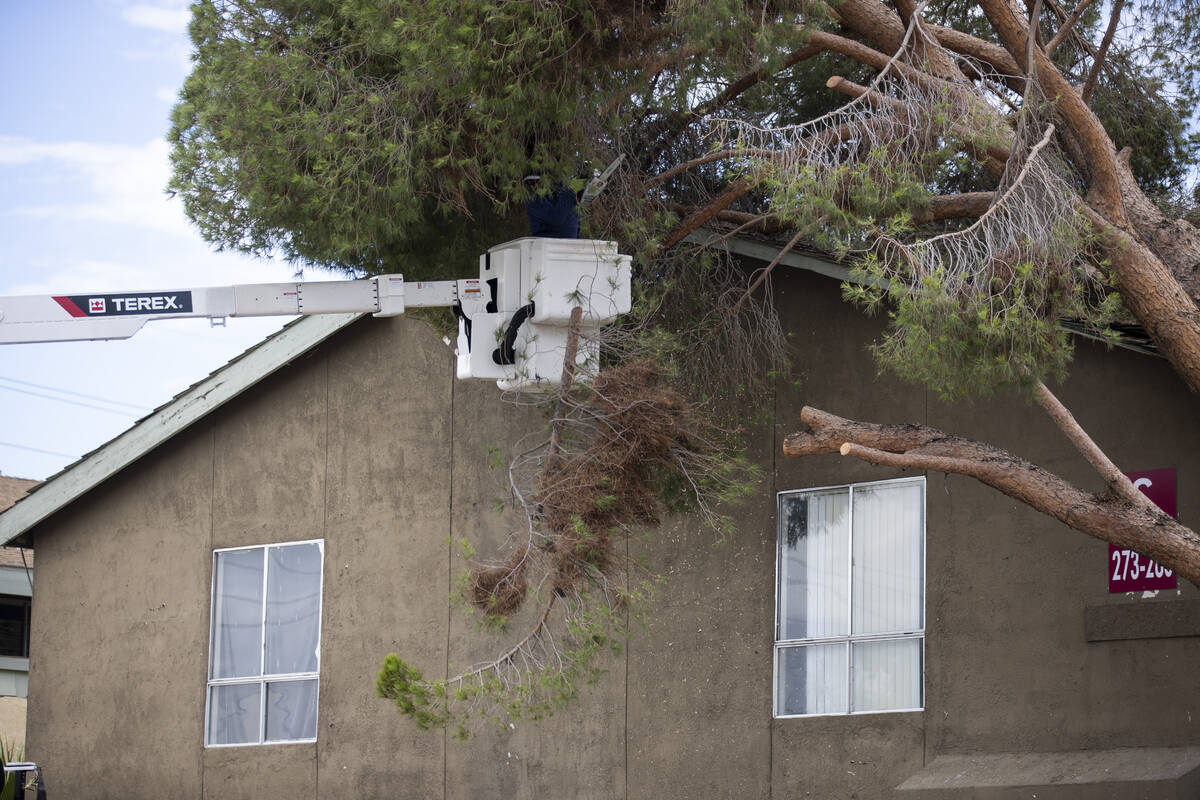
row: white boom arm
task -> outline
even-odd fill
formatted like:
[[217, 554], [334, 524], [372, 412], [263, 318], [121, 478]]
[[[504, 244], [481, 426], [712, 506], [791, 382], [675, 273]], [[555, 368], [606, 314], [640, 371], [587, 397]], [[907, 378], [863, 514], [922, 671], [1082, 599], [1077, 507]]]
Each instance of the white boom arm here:
[[161, 291], [108, 292], [0, 297], [0, 344], [121, 339], [132, 337], [149, 320], [206, 317], [218, 325], [224, 318], [358, 312], [383, 317], [400, 315], [409, 307], [454, 307], [459, 320], [458, 377], [496, 380], [504, 389], [547, 389], [559, 382], [571, 309], [578, 305], [584, 309], [580, 363], [597, 355], [594, 342], [589, 347], [587, 334], [630, 310], [630, 257], [618, 254], [614, 242], [546, 239], [528, 237], [499, 245], [480, 258], [479, 279], [406, 283], [400, 274], [358, 280], [257, 284]]
[[[214, 321], [237, 317], [355, 312], [372, 312], [383, 317], [404, 313], [406, 288], [402, 276], [388, 275], [369, 279], [302, 283], [254, 284], [177, 290], [0, 297], [0, 344], [130, 338], [148, 321], [161, 319], [208, 318]], [[455, 282], [443, 282], [439, 305], [453, 305]]]

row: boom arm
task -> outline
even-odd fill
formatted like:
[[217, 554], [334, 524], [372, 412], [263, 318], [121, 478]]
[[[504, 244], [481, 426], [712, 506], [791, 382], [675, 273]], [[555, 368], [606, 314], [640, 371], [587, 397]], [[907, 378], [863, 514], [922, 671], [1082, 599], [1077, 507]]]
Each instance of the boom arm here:
[[580, 359], [595, 358], [597, 345], [585, 336], [630, 310], [630, 258], [617, 253], [615, 243], [598, 241], [525, 238], [499, 245], [480, 258], [479, 279], [406, 283], [400, 274], [357, 280], [256, 284], [149, 292], [144, 291], [0, 297], [0, 344], [122, 339], [131, 337], [150, 319], [207, 318], [219, 325], [223, 318], [360, 312], [382, 317], [401, 315], [409, 307], [454, 307], [459, 318], [458, 377], [496, 380], [505, 389], [547, 389], [559, 382], [571, 308], [582, 306], [585, 344], [579, 348]]
[[400, 275], [386, 275], [368, 279], [320, 282], [253, 284], [165, 291], [0, 297], [0, 344], [117, 339], [131, 338], [147, 321], [160, 319], [207, 318], [216, 322], [227, 317], [246, 317], [357, 312], [368, 312], [380, 317], [403, 314], [407, 306], [452, 306], [458, 301], [455, 281], [407, 284]]

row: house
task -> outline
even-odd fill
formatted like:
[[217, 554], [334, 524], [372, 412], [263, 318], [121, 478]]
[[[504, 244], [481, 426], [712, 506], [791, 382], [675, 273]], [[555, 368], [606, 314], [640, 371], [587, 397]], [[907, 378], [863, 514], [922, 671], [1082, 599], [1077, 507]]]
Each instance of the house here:
[[[27, 707], [28, 667], [33, 555], [33, 551], [14, 547], [0, 547], [0, 741], [19, 751], [24, 747]], [[37, 481], [0, 475], [0, 512], [8, 508], [38, 484]]]
[[[786, 461], [780, 449], [805, 403], [859, 420], [920, 422], [1001, 445], [1088, 487], [1098, 481], [1038, 409], [1011, 395], [949, 407], [924, 390], [880, 376], [866, 348], [881, 328], [840, 301], [837, 265], [792, 253], [775, 272], [773, 293], [793, 345], [793, 373], [777, 381], [773, 418], [750, 429], [751, 454], [763, 468], [761, 484], [736, 512], [738, 531], [719, 547], [689, 517], [674, 518], [635, 547], [668, 578], [639, 628], [596, 685], [549, 719], [482, 731], [464, 745], [441, 731], [421, 732], [373, 693], [380, 660], [395, 651], [430, 675], [444, 674], [498, 648], [450, 600], [460, 538], [488, 553], [516, 521], [495, 514], [490, 500], [503, 491], [486, 464], [489, 445], [506, 447], [543, 424], [540, 416], [505, 403], [493, 385], [455, 381], [453, 353], [425, 323], [411, 318], [312, 317], [292, 324], [54, 478], [0, 517], [0, 540], [37, 547], [40, 588], [33, 607], [28, 756], [43, 767], [53, 797], [182, 798], [767, 798], [1186, 798], [1200, 795], [1200, 596], [1192, 585], [1146, 593], [1110, 593], [1108, 548], [966, 478], [883, 469], [834, 455]], [[1075, 367], [1059, 396], [1126, 470], [1174, 469], [1180, 520], [1200, 521], [1200, 422], [1195, 399], [1161, 359], [1080, 340]], [[752, 264], [765, 256], [752, 241], [730, 245]], [[272, 624], [268, 594], [293, 611]]]

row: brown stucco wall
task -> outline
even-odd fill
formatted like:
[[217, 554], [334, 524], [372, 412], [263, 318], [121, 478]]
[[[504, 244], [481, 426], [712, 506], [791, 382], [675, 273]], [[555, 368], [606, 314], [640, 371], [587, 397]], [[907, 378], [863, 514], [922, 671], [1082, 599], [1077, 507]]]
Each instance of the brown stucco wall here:
[[[882, 797], [941, 754], [1196, 745], [1200, 712], [1193, 665], [1200, 662], [1200, 638], [1086, 641], [1086, 607], [1172, 601], [1177, 592], [1145, 599], [1107, 595], [1105, 547], [965, 479], [929, 475], [927, 491], [926, 709], [922, 712], [772, 720], [775, 492], [899, 475], [834, 455], [787, 462], [777, 454], [805, 402], [850, 417], [886, 422], [919, 421], [996, 442], [1094, 488], [1086, 466], [1024, 400], [1008, 396], [953, 408], [877, 372], [865, 349], [880, 327], [841, 304], [836, 283], [804, 272], [779, 274], [775, 291], [793, 343], [793, 374], [779, 380], [772, 419], [750, 429], [751, 451], [764, 469], [758, 493], [737, 510], [738, 532], [720, 547], [688, 518], [676, 519], [630, 547], [668, 575], [647, 619], [601, 681], [549, 720], [482, 732], [466, 745], [417, 730], [372, 693], [382, 656], [396, 651], [434, 676], [467, 665], [497, 648], [448, 598], [461, 561], [452, 542], [466, 538], [482, 553], [493, 552], [519, 521], [492, 511], [492, 498], [504, 495], [503, 476], [487, 469], [489, 445], [511, 449], [543, 420], [503, 402], [491, 384], [455, 382], [452, 353], [425, 324], [411, 319], [363, 320], [144, 459], [37, 529], [39, 592], [34, 602], [28, 755], [43, 765], [56, 797], [389, 797], [624, 798]], [[317, 743], [204, 749], [202, 743], [212, 548], [307, 539], [325, 539], [320, 706]], [[1062, 397], [1122, 467], [1179, 469], [1179, 517], [1194, 526], [1200, 518], [1200, 431], [1193, 400], [1159, 360], [1084, 345]], [[1198, 598], [1187, 586], [1177, 599]]]

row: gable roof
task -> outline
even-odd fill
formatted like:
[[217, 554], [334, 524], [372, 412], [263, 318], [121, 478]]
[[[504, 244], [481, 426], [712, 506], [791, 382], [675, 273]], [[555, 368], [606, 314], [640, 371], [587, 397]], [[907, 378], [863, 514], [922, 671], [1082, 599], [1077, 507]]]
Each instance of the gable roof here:
[[21, 537], [37, 524], [102, 483], [156, 447], [179, 433], [361, 317], [362, 313], [303, 316], [246, 351], [135, 423], [132, 427], [51, 477], [0, 515], [0, 544], [7, 544]]

